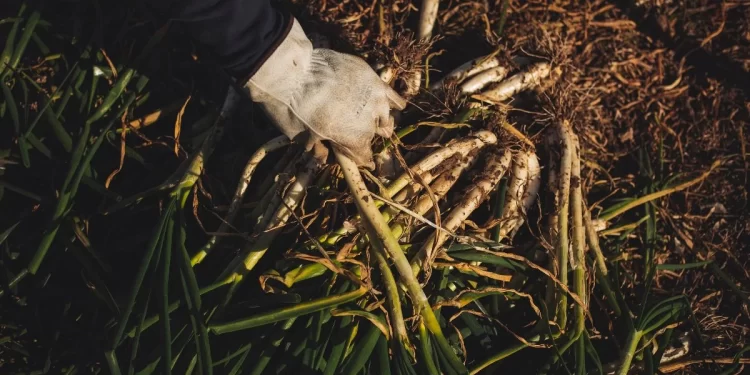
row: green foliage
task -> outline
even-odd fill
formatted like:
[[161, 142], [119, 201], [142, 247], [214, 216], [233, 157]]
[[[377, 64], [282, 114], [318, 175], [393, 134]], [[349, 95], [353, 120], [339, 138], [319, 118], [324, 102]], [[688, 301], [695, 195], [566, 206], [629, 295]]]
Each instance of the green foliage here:
[[[204, 262], [194, 262], [213, 227], [215, 198], [227, 195], [212, 173], [236, 162], [236, 156], [220, 146], [229, 114], [216, 114], [222, 98], [185, 83], [185, 78], [152, 76], [147, 66], [163, 61], [156, 57], [167, 29], [151, 30], [135, 40], [103, 46], [65, 34], [54, 34], [56, 25], [24, 4], [14, 17], [0, 21], [8, 33], [0, 58], [1, 118], [13, 140], [11, 149], [0, 152], [21, 162], [11, 168], [22, 177], [12, 180], [0, 167], [0, 202], [23, 198], [26, 210], [1, 227], [2, 306], [45, 308], [44, 303], [63, 300], [65, 312], [47, 311], [41, 325], [51, 327], [51, 315], [84, 332], [78, 340], [89, 347], [75, 354], [88, 357], [65, 365], [69, 374], [91, 369], [116, 374], [211, 373], [422, 374], [494, 373], [517, 365], [539, 373], [602, 373], [613, 362], [622, 375], [637, 361], [654, 374], [676, 326], [700, 334], [687, 296], [654, 294], [653, 282], [660, 272], [693, 272], [706, 268], [743, 302], [750, 301], [746, 288], [721, 269], [713, 259], [697, 258], [682, 262], [658, 263], [658, 252], [665, 243], [665, 222], [655, 200], [630, 208], [639, 198], [674, 187], [684, 176], [666, 176], [662, 152], [654, 170], [648, 153], [639, 154], [640, 179], [631, 196], [605, 199], [597, 218], [611, 219], [609, 230], [619, 236], [601, 238], [610, 274], [596, 273], [592, 255], [587, 271], [590, 290], [585, 312], [567, 275], [554, 275], [538, 262], [548, 244], [538, 239], [539, 226], [532, 222], [522, 245], [502, 243], [496, 227], [487, 231], [489, 237], [449, 242], [431, 276], [418, 280], [427, 300], [422, 304], [404, 291], [408, 279], [395, 271], [393, 254], [376, 252], [379, 244], [358, 231], [363, 224], [333, 169], [305, 190], [308, 196], [278, 228], [245, 229], [267, 218], [264, 205], [283, 206], [284, 187], [272, 183], [277, 176], [296, 176], [295, 163], [261, 170], [271, 189], [256, 193], [257, 215], [245, 214], [226, 241], [231, 245], [213, 250]], [[128, 126], [140, 116], [167, 108], [158, 97], [172, 95], [166, 101], [171, 106], [187, 88], [200, 113], [185, 115], [178, 156], [173, 156], [175, 116], [157, 120], [154, 130]], [[31, 359], [25, 372], [39, 371], [69, 360], [57, 352], [64, 329], [59, 326], [40, 330], [50, 348], [44, 360]], [[3, 328], [0, 344], [32, 359], [35, 353], [20, 345], [30, 329], [9, 324]], [[480, 215], [499, 220], [508, 183], [504, 178], [493, 194], [492, 206]], [[110, 185], [121, 159], [138, 165], [138, 175], [126, 183]], [[476, 110], [465, 110], [444, 131], [462, 135]], [[591, 333], [610, 328], [623, 351], [613, 355], [608, 339]], [[125, 250], [116, 247], [107, 236], [126, 226]], [[499, 35], [507, 29], [508, 1], [502, 1], [502, 18], [493, 25]], [[546, 306], [545, 296], [550, 287], [565, 297], [559, 306]], [[169, 149], [170, 160], [148, 148], [155, 144]], [[400, 137], [420, 130], [421, 123], [401, 129]], [[622, 250], [637, 243], [635, 262]], [[737, 369], [746, 347], [724, 373]], [[126, 24], [114, 34], [124, 38], [132, 31]], [[420, 242], [421, 231], [405, 227], [407, 233]], [[244, 254], [258, 252], [253, 264], [248, 266]], [[393, 220], [393, 213], [380, 206], [385, 221]], [[27, 245], [24, 253], [14, 249], [21, 240]], [[324, 216], [304, 215], [323, 207]], [[425, 319], [424, 311], [433, 312], [435, 321]], [[400, 243], [408, 256], [411, 243]], [[45, 295], [57, 283], [66, 285]], [[36, 71], [31, 61], [44, 68]]]

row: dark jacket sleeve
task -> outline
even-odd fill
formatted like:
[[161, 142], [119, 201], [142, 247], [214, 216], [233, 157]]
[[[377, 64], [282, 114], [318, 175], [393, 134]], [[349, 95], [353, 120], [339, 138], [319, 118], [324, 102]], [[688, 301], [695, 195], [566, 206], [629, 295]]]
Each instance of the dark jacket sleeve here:
[[275, 49], [290, 30], [292, 23], [291, 16], [272, 7], [269, 0], [160, 0], [151, 2], [158, 14], [181, 25], [204, 49], [215, 57], [221, 66], [237, 79], [246, 80], [251, 76]]

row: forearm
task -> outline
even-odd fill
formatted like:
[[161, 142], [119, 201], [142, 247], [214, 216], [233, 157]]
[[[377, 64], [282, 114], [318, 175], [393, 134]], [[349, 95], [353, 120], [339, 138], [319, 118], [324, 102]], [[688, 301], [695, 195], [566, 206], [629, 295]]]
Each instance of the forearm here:
[[182, 25], [185, 30], [208, 52], [212, 54], [223, 68], [237, 79], [245, 79], [252, 75], [287, 34], [291, 25], [291, 16], [273, 8], [268, 0], [162, 0], [153, 5], [164, 17]]

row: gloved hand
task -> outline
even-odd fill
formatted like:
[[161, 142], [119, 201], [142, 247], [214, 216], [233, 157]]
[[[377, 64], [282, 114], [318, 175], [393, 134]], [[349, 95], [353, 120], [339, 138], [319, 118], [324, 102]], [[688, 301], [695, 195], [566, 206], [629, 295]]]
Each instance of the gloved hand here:
[[394, 120], [390, 113], [391, 108], [403, 110], [407, 102], [380, 79], [365, 61], [358, 57], [320, 48], [314, 48], [297, 21], [293, 20], [290, 32], [245, 85], [253, 101], [259, 104], [282, 132], [291, 139], [305, 143], [308, 149], [321, 140], [330, 141], [334, 147], [344, 152], [359, 165], [374, 168], [372, 157], [371, 142], [375, 134], [389, 138], [394, 128]]

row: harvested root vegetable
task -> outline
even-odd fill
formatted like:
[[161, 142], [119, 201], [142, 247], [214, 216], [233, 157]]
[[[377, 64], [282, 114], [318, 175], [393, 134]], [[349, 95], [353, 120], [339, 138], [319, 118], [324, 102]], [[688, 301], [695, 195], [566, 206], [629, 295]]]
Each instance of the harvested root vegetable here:
[[438, 11], [439, 5], [439, 0], [423, 0], [420, 12], [420, 17], [418, 31], [418, 39], [423, 40], [431, 37], [435, 22], [437, 18]]
[[257, 263], [264, 255], [273, 241], [277, 237], [281, 230], [304, 197], [307, 188], [315, 175], [322, 165], [321, 160], [325, 160], [323, 156], [316, 157], [306, 153], [307, 161], [305, 165], [298, 170], [292, 183], [287, 189], [281, 204], [274, 215], [270, 218], [261, 235], [253, 242], [249, 243], [231, 263], [219, 277], [218, 281], [233, 275], [235, 280], [225, 299], [224, 304], [228, 303], [242, 278], [246, 274], [254, 268]]
[[[391, 183], [383, 193], [385, 197], [399, 203], [403, 202], [417, 194], [424, 188], [424, 184], [430, 184], [435, 177], [430, 171], [455, 155], [460, 156], [459, 165], [451, 171], [442, 174], [433, 184], [431, 188], [437, 198], [442, 197], [455, 183], [460, 175], [474, 160], [478, 151], [484, 146], [495, 143], [497, 139], [493, 133], [486, 131], [479, 131], [475, 135], [456, 140], [445, 148], [440, 149], [425, 157], [410, 168], [411, 174], [404, 173]], [[343, 227], [328, 235], [325, 240], [325, 244], [332, 245], [347, 235], [354, 233], [355, 228], [351, 225], [348, 229]], [[421, 215], [428, 211], [434, 204], [428, 195], [423, 195], [415, 204], [415, 212]], [[390, 207], [383, 211], [386, 221], [390, 221], [396, 214], [396, 209]], [[400, 236], [403, 232], [403, 226], [396, 226], [392, 229]], [[422, 183], [413, 181], [412, 176], [420, 175]], [[358, 216], [353, 220], [360, 220]]]
[[[458, 165], [449, 171], [442, 174], [437, 178], [431, 186], [431, 188], [435, 195], [440, 198], [444, 197], [455, 184], [463, 172], [471, 166], [476, 161], [476, 156], [470, 155], [459, 161]], [[433, 203], [428, 195], [422, 195], [413, 207], [413, 211], [423, 216], [433, 205]]]
[[512, 231], [523, 222], [522, 201], [529, 180], [528, 175], [529, 170], [528, 165], [528, 157], [524, 151], [515, 155], [513, 159], [513, 167], [511, 171], [502, 214], [500, 221], [499, 234], [499, 238], [507, 238]]
[[[557, 213], [557, 236], [555, 246], [556, 251], [555, 266], [560, 281], [563, 285], [567, 285], [568, 281], [568, 265], [569, 259], [568, 255], [569, 247], [569, 219], [568, 214], [569, 210], [573, 152], [574, 147], [570, 125], [567, 121], [563, 121], [558, 127], [558, 136], [561, 141], [561, 152], [560, 171], [557, 175], [556, 188], [557, 193], [555, 210]], [[563, 293], [558, 292], [557, 300], [556, 321], [561, 327], [565, 327], [567, 320], [567, 295]]]
[[507, 150], [501, 153], [492, 153], [489, 157], [485, 171], [482, 178], [475, 182], [471, 188], [443, 222], [444, 231], [439, 230], [434, 232], [426, 241], [412, 260], [411, 265], [412, 272], [417, 275], [421, 269], [430, 270], [432, 260], [435, 258], [437, 250], [444, 244], [448, 237], [445, 231], [452, 232], [456, 230], [481, 203], [485, 201], [507, 170], [510, 164], [512, 155], [510, 151]]
[[472, 94], [480, 90], [491, 83], [500, 81], [504, 79], [510, 71], [507, 67], [502, 66], [498, 66], [486, 70], [468, 79], [459, 86], [461, 92], [465, 94]]
[[443, 87], [446, 83], [453, 82], [460, 82], [469, 77], [471, 77], [483, 71], [496, 67], [500, 65], [500, 61], [493, 53], [491, 55], [480, 57], [465, 63], [461, 65], [449, 73], [444, 77], [430, 86], [429, 89], [433, 91]]
[[[585, 232], [583, 214], [584, 210], [582, 194], [582, 185], [578, 137], [572, 134], [573, 146], [573, 156], [571, 172], [571, 209], [573, 241], [573, 255], [571, 263], [574, 274], [574, 289], [583, 302], [586, 303], [585, 269], [586, 271], [585, 252]], [[577, 324], [582, 324], [583, 313], [579, 312]], [[576, 307], [577, 309], [586, 307], [585, 305]]]
[[[435, 167], [455, 154], [459, 154], [465, 156], [470, 152], [484, 145], [497, 143], [497, 137], [491, 132], [482, 130], [477, 132], [471, 136], [453, 142], [429, 155], [413, 166], [411, 168], [411, 173], [416, 174], [420, 174]], [[387, 195], [393, 196], [397, 192], [404, 188], [410, 181], [409, 173], [404, 173], [396, 179], [392, 183], [386, 191]]]
[[541, 169], [537, 155], [532, 151], [526, 151], [527, 180], [524, 192], [521, 199], [520, 215], [515, 226], [512, 230], [509, 235], [512, 238], [521, 227], [526, 219], [529, 212], [537, 201], [538, 196], [541, 185]]
[[541, 62], [535, 64], [525, 71], [514, 75], [491, 88], [476, 95], [478, 99], [491, 102], [502, 102], [523, 91], [541, 84], [543, 80], [549, 76], [551, 72], [551, 68], [549, 64], [545, 62]]
[[[237, 213], [239, 209], [250, 181], [256, 168], [265, 157], [269, 153], [287, 145], [290, 143], [288, 138], [283, 135], [273, 139], [260, 147], [251, 157], [246, 165], [235, 192], [227, 213], [217, 231], [220, 234], [226, 232]], [[204, 246], [191, 260], [192, 265], [198, 264], [210, 253], [211, 249], [217, 245], [219, 241], [219, 235], [213, 235]]]
[[421, 87], [422, 71], [415, 69], [405, 76], [402, 80], [405, 86], [405, 88], [402, 94], [405, 98], [409, 98], [413, 97], [418, 94]]
[[[327, 245], [334, 245], [341, 239], [356, 232], [356, 225], [345, 225], [332, 232], [325, 238], [319, 240]], [[398, 192], [392, 199], [396, 202], [401, 203], [411, 198], [420, 192], [424, 187], [424, 185], [415, 182]], [[382, 213], [386, 221], [390, 222], [398, 212], [392, 207], [388, 206]], [[434, 180], [434, 175], [428, 171], [421, 175], [421, 178], [424, 184], [429, 184]], [[361, 217], [357, 215], [350, 221], [355, 222], [361, 221]]]
[[[439, 199], [443, 198], [456, 183], [463, 172], [472, 166], [476, 160], [477, 151], [460, 160], [457, 166], [448, 171], [441, 174], [430, 186], [435, 198]], [[423, 194], [413, 205], [411, 211], [417, 215], [425, 215], [430, 209], [435, 206], [430, 194]], [[391, 231], [396, 238], [400, 238], [408, 228], [403, 224], [398, 222], [390, 226]]]
[[522, 199], [524, 212], [528, 212], [537, 200], [540, 188], [541, 188], [541, 167], [537, 155], [532, 151], [526, 151], [528, 171], [528, 185]]

